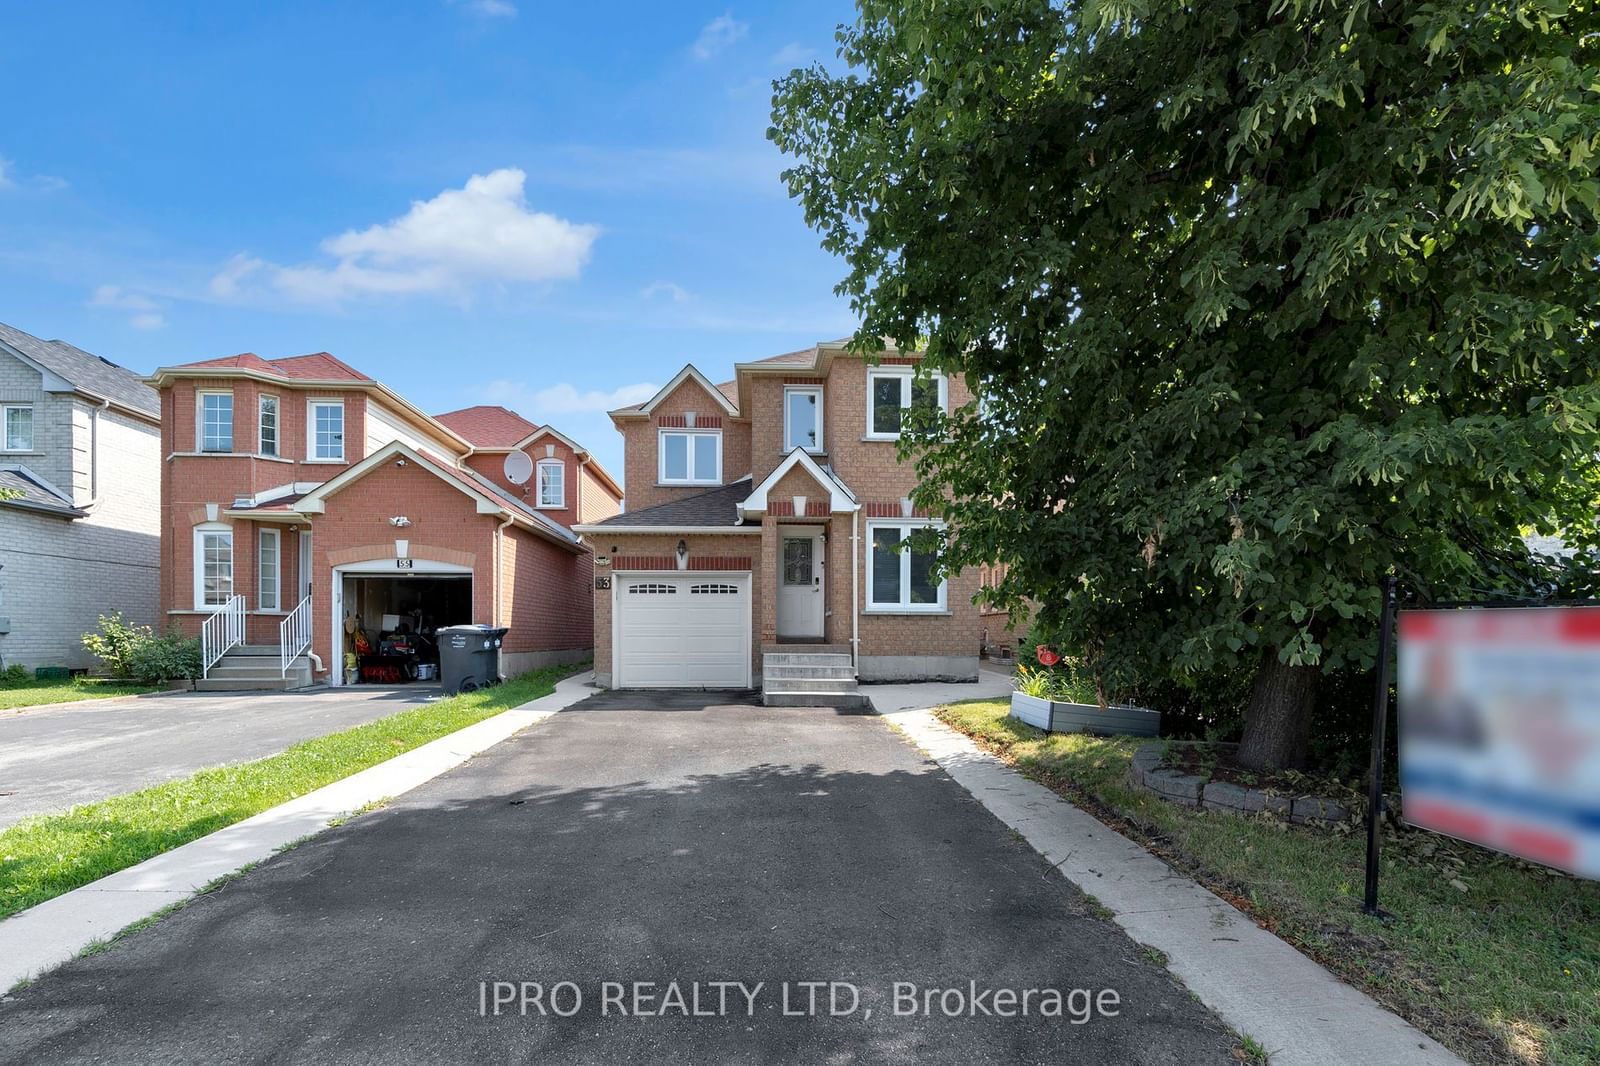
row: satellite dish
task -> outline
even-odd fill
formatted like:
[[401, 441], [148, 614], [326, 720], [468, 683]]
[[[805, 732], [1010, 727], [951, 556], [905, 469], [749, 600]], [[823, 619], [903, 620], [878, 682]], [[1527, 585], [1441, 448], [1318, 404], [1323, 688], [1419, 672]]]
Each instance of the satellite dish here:
[[506, 455], [503, 466], [503, 472], [508, 481], [517, 485], [525, 484], [532, 476], [534, 472], [534, 462], [524, 451], [512, 451]]

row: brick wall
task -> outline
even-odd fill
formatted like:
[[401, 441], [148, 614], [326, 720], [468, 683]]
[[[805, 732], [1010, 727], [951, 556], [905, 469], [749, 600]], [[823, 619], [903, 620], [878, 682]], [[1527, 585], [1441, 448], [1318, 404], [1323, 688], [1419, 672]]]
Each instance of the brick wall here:
[[593, 644], [593, 557], [586, 552], [577, 556], [542, 538], [511, 526], [502, 537], [502, 598], [500, 624], [511, 627], [503, 646], [507, 653], [579, 649], [589, 649]]
[[621, 500], [592, 471], [587, 465], [580, 469], [579, 480], [580, 489], [579, 506], [579, 523], [595, 523], [621, 512]]
[[659, 486], [658, 432], [662, 418], [675, 425], [689, 412], [696, 412], [698, 422], [705, 418], [721, 418], [723, 483], [730, 483], [748, 474], [751, 468], [751, 427], [749, 422], [730, 419], [721, 404], [692, 379], [688, 379], [660, 402], [649, 419], [628, 419], [618, 423], [624, 438], [624, 471], [627, 510], [634, 511], [705, 491], [714, 486]]

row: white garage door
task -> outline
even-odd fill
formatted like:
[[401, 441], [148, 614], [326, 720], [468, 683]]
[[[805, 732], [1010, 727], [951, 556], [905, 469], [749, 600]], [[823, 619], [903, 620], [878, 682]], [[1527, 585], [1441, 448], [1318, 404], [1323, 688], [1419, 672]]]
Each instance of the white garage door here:
[[750, 575], [654, 576], [618, 577], [615, 588], [615, 618], [616, 686], [632, 688], [671, 687], [716, 688], [750, 688]]

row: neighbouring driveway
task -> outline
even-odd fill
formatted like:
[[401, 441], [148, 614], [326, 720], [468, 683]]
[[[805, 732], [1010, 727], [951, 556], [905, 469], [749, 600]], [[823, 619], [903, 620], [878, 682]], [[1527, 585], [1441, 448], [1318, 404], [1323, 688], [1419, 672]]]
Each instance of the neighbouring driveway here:
[[349, 728], [440, 697], [437, 685], [389, 689], [325, 689], [294, 693], [184, 693], [72, 704], [0, 715], [0, 829], [30, 815], [57, 811], [187, 775], [206, 767], [261, 758], [306, 739]]
[[[74, 961], [0, 1002], [0, 1062], [80, 1062], [796, 1062], [1230, 1064], [1232, 1039], [1217, 1020], [1032, 850], [878, 718], [814, 709], [763, 709], [731, 695], [605, 693], [582, 702], [379, 809], [294, 848], [101, 953]], [[944, 1016], [936, 997], [931, 1014], [894, 1015], [894, 982], [967, 991], [969, 980], [980, 988], [1117, 990], [1119, 1013], [1074, 1025], [1068, 1018], [1030, 1017]], [[574, 1017], [481, 1013], [483, 981], [575, 982], [584, 998]], [[861, 995], [853, 1014], [806, 1016], [804, 993], [792, 984], [786, 1017], [781, 986], [804, 981], [849, 982]], [[663, 997], [666, 982], [701, 983], [700, 1017], [682, 1017]], [[708, 982], [764, 982], [748, 1015], [742, 993], [731, 991], [725, 1015]], [[653, 1006], [668, 1016], [635, 1016], [634, 982], [655, 982]], [[607, 1004], [606, 981], [626, 990]]]

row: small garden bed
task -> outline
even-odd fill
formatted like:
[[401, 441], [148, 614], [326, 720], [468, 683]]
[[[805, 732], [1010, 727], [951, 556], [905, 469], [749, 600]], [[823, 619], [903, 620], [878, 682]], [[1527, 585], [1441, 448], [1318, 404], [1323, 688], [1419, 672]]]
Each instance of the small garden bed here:
[[940, 708], [939, 717], [1006, 761], [1155, 852], [1351, 983], [1394, 1010], [1471, 1062], [1513, 1066], [1589, 1066], [1600, 1041], [1600, 886], [1424, 831], [1385, 830], [1381, 904], [1396, 917], [1384, 923], [1361, 913], [1365, 841], [1358, 820], [1297, 826], [1269, 812], [1245, 816], [1173, 805], [1134, 785], [1131, 774], [1135, 752], [1148, 743], [1128, 738], [1044, 733], [1013, 718], [1006, 701], [976, 701]]

